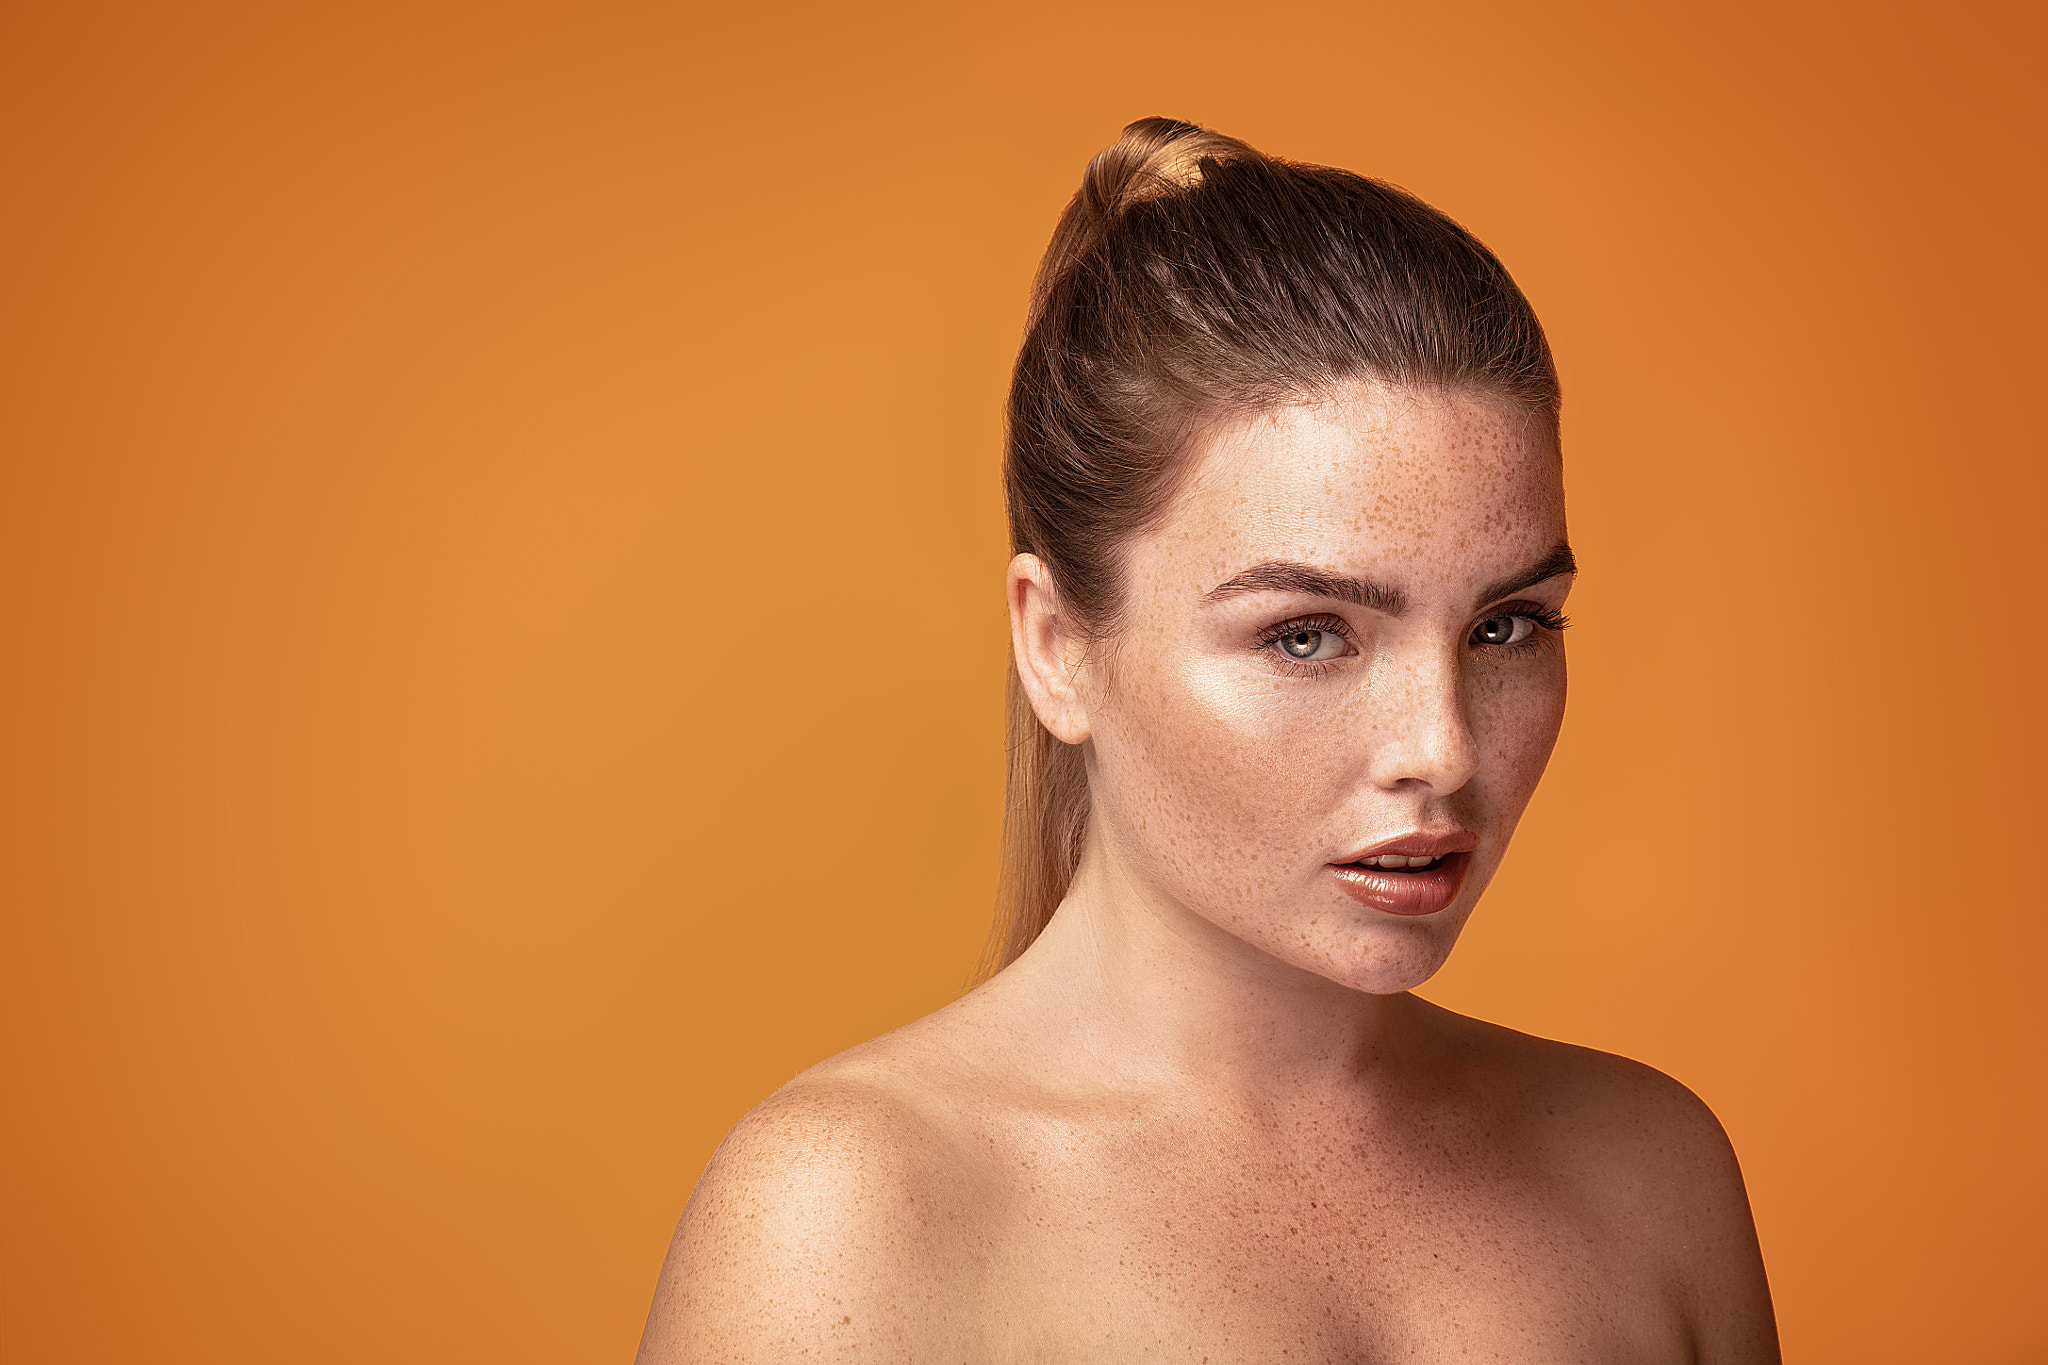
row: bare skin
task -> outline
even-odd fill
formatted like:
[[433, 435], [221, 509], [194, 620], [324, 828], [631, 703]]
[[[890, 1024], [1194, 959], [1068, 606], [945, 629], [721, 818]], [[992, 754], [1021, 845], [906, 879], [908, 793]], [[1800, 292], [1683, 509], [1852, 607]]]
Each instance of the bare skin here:
[[[950, 1007], [808, 1071], [746, 1117], [719, 1149], [679, 1224], [640, 1350], [641, 1361], [1264, 1361], [1773, 1362], [1779, 1359], [1764, 1273], [1736, 1160], [1712, 1113], [1678, 1083], [1633, 1062], [1459, 1017], [1407, 993], [1439, 968], [1498, 863], [1548, 758], [1563, 712], [1566, 668], [1555, 625], [1572, 577], [1555, 569], [1565, 530], [1559, 458], [1548, 436], [1494, 402], [1357, 385], [1212, 432], [1162, 526], [1127, 547], [1127, 611], [1104, 640], [1064, 616], [1046, 568], [1027, 554], [1011, 564], [1010, 607], [1020, 673], [1040, 718], [1060, 739], [1085, 746], [1094, 809], [1080, 874], [1049, 928], [1019, 962]], [[1423, 884], [1350, 866], [1367, 849], [1459, 846], [1464, 876], [1441, 909], [1394, 914], [1345, 887]], [[1377, 591], [1312, 591], [1278, 563], [1370, 582]]]

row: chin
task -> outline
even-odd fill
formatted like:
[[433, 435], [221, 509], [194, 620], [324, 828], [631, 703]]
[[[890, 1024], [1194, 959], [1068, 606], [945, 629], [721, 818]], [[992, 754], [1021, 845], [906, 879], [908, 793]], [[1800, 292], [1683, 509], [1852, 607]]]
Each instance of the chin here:
[[1369, 994], [1390, 995], [1413, 989], [1433, 977], [1447, 961], [1463, 926], [1463, 914], [1448, 924], [1377, 924], [1348, 935], [1349, 942], [1333, 946], [1322, 962], [1300, 964], [1341, 985]]

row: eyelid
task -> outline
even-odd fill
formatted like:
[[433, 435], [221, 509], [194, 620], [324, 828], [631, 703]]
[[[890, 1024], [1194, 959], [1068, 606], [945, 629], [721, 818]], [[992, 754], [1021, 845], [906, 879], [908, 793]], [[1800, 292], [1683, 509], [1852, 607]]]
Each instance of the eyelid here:
[[1475, 623], [1506, 616], [1522, 617], [1535, 622], [1540, 628], [1553, 632], [1564, 631], [1571, 624], [1568, 616], [1557, 610], [1538, 603], [1526, 601], [1515, 601], [1482, 609]]
[[1260, 649], [1269, 646], [1285, 635], [1304, 629], [1324, 631], [1337, 634], [1355, 646], [1356, 642], [1355, 635], [1349, 623], [1340, 617], [1327, 614], [1311, 614], [1291, 618], [1266, 628], [1260, 635]]
[[1261, 632], [1253, 653], [1268, 655], [1284, 668], [1300, 675], [1314, 675], [1336, 664], [1344, 655], [1325, 660], [1298, 660], [1285, 657], [1274, 647], [1282, 637], [1300, 630], [1313, 630], [1336, 634], [1345, 642], [1352, 657], [1360, 653], [1359, 644], [1351, 627], [1343, 618], [1326, 614], [1312, 614], [1292, 618], [1269, 627]]

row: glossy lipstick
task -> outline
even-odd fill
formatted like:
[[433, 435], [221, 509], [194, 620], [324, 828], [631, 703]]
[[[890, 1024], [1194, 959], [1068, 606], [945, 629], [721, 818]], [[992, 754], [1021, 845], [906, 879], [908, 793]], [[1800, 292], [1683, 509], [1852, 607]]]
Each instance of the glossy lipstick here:
[[[1413, 916], [1431, 915], [1449, 906], [1460, 892], [1477, 840], [1467, 831], [1455, 830], [1435, 835], [1417, 833], [1386, 840], [1343, 861], [1327, 865], [1340, 890], [1366, 906], [1392, 915]], [[1406, 871], [1363, 865], [1364, 861], [1385, 855], [1437, 858], [1436, 863]]]

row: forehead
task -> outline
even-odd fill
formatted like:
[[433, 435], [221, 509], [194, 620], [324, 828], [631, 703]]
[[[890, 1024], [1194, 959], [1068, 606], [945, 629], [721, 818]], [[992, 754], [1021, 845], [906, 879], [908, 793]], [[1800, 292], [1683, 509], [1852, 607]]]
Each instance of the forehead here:
[[1254, 413], [1211, 432], [1150, 549], [1190, 572], [1219, 581], [1262, 559], [1293, 559], [1347, 572], [1393, 574], [1418, 587], [1417, 576], [1463, 580], [1517, 569], [1565, 539], [1561, 465], [1550, 433], [1510, 405], [1487, 399], [1357, 384], [1322, 399]]

